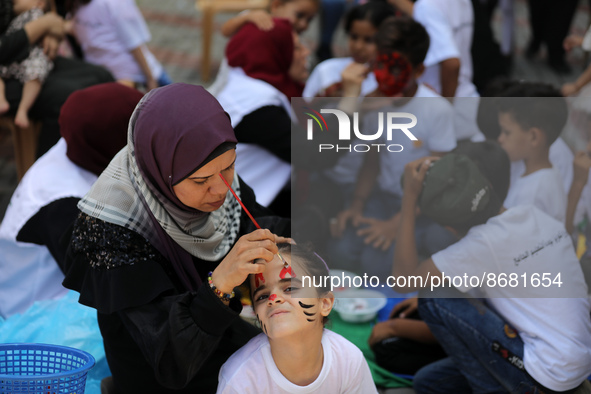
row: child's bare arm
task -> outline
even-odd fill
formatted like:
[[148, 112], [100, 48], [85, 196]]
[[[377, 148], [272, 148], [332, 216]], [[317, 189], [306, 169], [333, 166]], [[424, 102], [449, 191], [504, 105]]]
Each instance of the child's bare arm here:
[[370, 347], [387, 338], [396, 337], [414, 340], [421, 343], [437, 343], [437, 341], [424, 321], [409, 319], [403, 319], [397, 318], [384, 321], [377, 324], [373, 327], [369, 340], [368, 340]]
[[583, 190], [587, 182], [589, 174], [589, 170], [591, 167], [591, 157], [585, 152], [581, 151], [576, 154], [573, 164], [574, 170], [574, 174], [573, 181], [569, 190], [565, 225], [568, 232], [570, 235], [574, 230], [574, 220], [575, 212]]
[[157, 82], [152, 74], [150, 69], [147, 63], [141, 47], [141, 46], [135, 48], [130, 51], [136, 61], [140, 67], [146, 78], [146, 86], [148, 91], [158, 87]]
[[261, 30], [266, 31], [273, 29], [273, 22], [272, 17], [266, 10], [251, 10], [253, 11], [244, 12], [230, 19], [222, 25], [221, 30], [222, 34], [226, 37], [232, 37], [245, 23], [252, 22]]
[[458, 85], [458, 81], [460, 70], [460, 58], [451, 58], [445, 60], [440, 63], [441, 96], [447, 98], [451, 98], [455, 97], [455, 93]]
[[581, 89], [591, 81], [591, 65], [586, 68], [586, 69], [577, 79], [574, 83], [566, 83], [562, 86], [561, 91], [564, 96], [569, 96], [577, 94]]

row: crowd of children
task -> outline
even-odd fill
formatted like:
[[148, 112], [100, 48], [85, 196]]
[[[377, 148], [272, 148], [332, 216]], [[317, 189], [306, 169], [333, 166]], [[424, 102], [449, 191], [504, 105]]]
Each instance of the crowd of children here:
[[[331, 8], [319, 0], [270, 0], [268, 10], [245, 11], [225, 22], [220, 31], [229, 38], [217, 79], [208, 89], [172, 82], [163, 66], [146, 47], [151, 35], [135, 0], [77, 0], [66, 3], [69, 22], [60, 21], [60, 28], [76, 39], [86, 62], [106, 68], [119, 84], [104, 84], [77, 92], [63, 105], [60, 125], [63, 139], [31, 168], [17, 189], [0, 228], [0, 284], [0, 318], [26, 312], [33, 301], [63, 297], [67, 288], [80, 292], [80, 303], [96, 309], [116, 393], [155, 392], [280, 393], [377, 393], [367, 356], [394, 374], [410, 374], [416, 393], [512, 392], [575, 393], [584, 388], [591, 373], [591, 260], [587, 240], [591, 210], [591, 141], [586, 147], [568, 145], [561, 135], [572, 115], [566, 96], [581, 92], [591, 79], [589, 68], [574, 82], [556, 88], [546, 83], [498, 79], [479, 92], [473, 81], [472, 46], [475, 18], [470, 0], [370, 0], [351, 3], [343, 18], [349, 56], [324, 60], [309, 68], [310, 49], [299, 39], [317, 13]], [[388, 318], [374, 325], [366, 339], [373, 354], [367, 354], [330, 328], [329, 318], [337, 296], [326, 286], [306, 288], [302, 277], [327, 278], [334, 268], [374, 277], [384, 284], [392, 277], [415, 278], [401, 286], [376, 288], [388, 298], [416, 292], [391, 310]], [[28, 55], [0, 64], [0, 114], [13, 113], [18, 127], [29, 127], [29, 113], [52, 67], [51, 44], [35, 39]], [[562, 7], [561, 33], [551, 37], [540, 29], [540, 5], [530, 2], [532, 16], [537, 14], [528, 55], [534, 56], [542, 43], [548, 45], [551, 67], [564, 72], [562, 41], [566, 50], [586, 42], [562, 31], [572, 5]], [[16, 34], [33, 21], [54, 13], [51, 0], [13, 0], [2, 37]], [[5, 96], [5, 80], [19, 79], [23, 96], [15, 109]], [[255, 328], [240, 319], [239, 291], [256, 316]], [[26, 291], [18, 285], [28, 277], [37, 278]], [[27, 263], [12, 267], [20, 252]], [[328, 57], [326, 39], [317, 50]], [[114, 136], [96, 139], [101, 128]], [[53, 176], [66, 169], [72, 177]], [[49, 42], [62, 37], [46, 32]], [[428, 288], [436, 279], [442, 286]]]

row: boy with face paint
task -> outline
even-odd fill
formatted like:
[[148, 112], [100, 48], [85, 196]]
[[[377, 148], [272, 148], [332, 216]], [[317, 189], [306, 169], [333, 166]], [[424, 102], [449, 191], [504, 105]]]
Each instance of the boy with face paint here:
[[[381, 24], [376, 37], [378, 53], [374, 68], [378, 89], [370, 96], [379, 97], [396, 97], [392, 99], [371, 99], [365, 101], [379, 110], [368, 112], [364, 119], [363, 129], [367, 134], [378, 129], [379, 113], [397, 112], [414, 114], [418, 123], [410, 129], [417, 140], [413, 141], [401, 132], [393, 132], [391, 140], [382, 139], [373, 142], [387, 145], [397, 144], [402, 148], [397, 152], [373, 149], [364, 154], [364, 161], [358, 175], [354, 193], [349, 202], [349, 207], [338, 215], [332, 236], [338, 239], [330, 241], [327, 250], [332, 261], [338, 261], [341, 268], [386, 279], [393, 256], [393, 247], [397, 231], [402, 190], [400, 180], [405, 164], [425, 155], [441, 156], [455, 148], [456, 143], [453, 125], [454, 114], [452, 105], [428, 87], [417, 82], [424, 69], [423, 61], [429, 47], [429, 37], [422, 25], [408, 17], [390, 17]], [[420, 220], [419, 225], [418, 247], [434, 252], [451, 243], [453, 239], [444, 229], [427, 220]]]
[[316, 254], [300, 246], [279, 244], [279, 251], [289, 264], [288, 270], [278, 256], [267, 264], [264, 273], [248, 276], [254, 310], [263, 333], [254, 338], [229, 358], [220, 371], [218, 393], [244, 393], [248, 392], [265, 393], [377, 393], [368, 365], [359, 349], [341, 336], [323, 327], [334, 304], [333, 294], [326, 287], [311, 287], [305, 277], [315, 278], [315, 283], [329, 275], [326, 263]]

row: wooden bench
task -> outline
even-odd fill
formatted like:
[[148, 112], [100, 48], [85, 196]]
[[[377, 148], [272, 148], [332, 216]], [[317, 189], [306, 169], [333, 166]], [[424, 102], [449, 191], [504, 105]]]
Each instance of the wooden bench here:
[[24, 129], [19, 127], [14, 124], [14, 117], [9, 115], [2, 115], [0, 118], [0, 128], [8, 130], [11, 134], [15, 157], [15, 162], [18, 180], [20, 181], [26, 172], [32, 165], [36, 159], [37, 143], [41, 127], [41, 122], [31, 122], [31, 126]]

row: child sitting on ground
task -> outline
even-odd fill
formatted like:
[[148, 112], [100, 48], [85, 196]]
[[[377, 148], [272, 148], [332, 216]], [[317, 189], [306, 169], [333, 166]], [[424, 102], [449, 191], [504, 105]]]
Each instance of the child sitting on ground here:
[[[15, 124], [20, 127], [25, 128], [29, 127], [30, 123], [28, 113], [40, 93], [42, 85], [53, 66], [52, 62], [45, 54], [41, 46], [37, 45], [32, 47], [28, 57], [19, 63], [13, 63], [8, 66], [0, 66], [0, 78], [17, 78], [23, 83], [23, 88], [22, 97], [17, 110], [15, 118]], [[14, 14], [18, 15], [11, 22], [7, 30], [7, 33], [15, 32], [23, 28], [25, 24], [40, 17], [44, 14], [48, 4], [45, 0], [34, 0], [30, 1], [22, 0], [14, 0], [13, 7]], [[6, 99], [5, 95], [4, 82], [0, 79], [0, 114], [6, 113], [9, 109], [9, 104]]]
[[380, 24], [387, 18], [395, 15], [395, 9], [387, 3], [375, 1], [353, 7], [346, 15], [344, 23], [344, 29], [348, 37], [348, 49], [350, 57], [329, 59], [317, 65], [309, 77], [302, 96], [306, 98], [321, 97], [343, 97], [341, 73], [347, 68], [356, 67], [364, 71], [366, 75], [361, 87], [360, 95], [365, 96], [375, 91], [377, 87], [375, 76], [371, 71], [371, 67], [375, 61], [377, 54], [375, 39]]
[[[508, 184], [508, 166], [494, 159], [498, 154], [492, 151], [490, 156], [480, 158], [479, 162], [484, 171], [465, 155], [451, 154], [441, 159], [423, 158], [410, 163], [405, 167], [402, 208], [392, 275], [419, 278], [428, 283], [418, 280], [397, 291], [411, 291], [434, 284], [451, 281], [455, 288], [435, 288], [436, 292], [419, 301], [419, 313], [450, 357], [424, 367], [416, 374], [413, 382], [416, 393], [505, 392], [546, 392], [571, 390], [581, 386], [591, 371], [591, 322], [589, 315], [591, 309], [581, 269], [572, 244], [563, 224], [532, 205], [518, 206], [505, 210], [501, 204], [505, 197], [484, 174], [496, 173], [500, 167], [505, 169], [496, 182]], [[440, 224], [451, 228], [463, 238], [423, 262], [419, 261], [414, 244], [415, 212], [417, 208]], [[484, 301], [461, 293], [477, 290]]]
[[523, 160], [525, 169], [523, 173], [511, 179], [511, 185], [503, 206], [509, 208], [518, 205], [531, 204], [565, 224], [567, 199], [559, 172], [552, 165], [549, 158], [549, 149], [559, 136], [566, 122], [568, 109], [566, 102], [557, 90], [553, 95], [548, 94], [549, 89], [556, 90], [545, 84], [537, 83], [520, 83], [507, 90], [504, 94], [505, 98], [498, 101], [500, 133], [498, 140], [500, 144], [507, 153], [511, 162]]
[[228, 359], [220, 371], [218, 393], [345, 393], [377, 393], [368, 365], [359, 349], [340, 335], [325, 329], [324, 325], [334, 303], [333, 294], [325, 287], [311, 287], [303, 277], [307, 275], [314, 284], [329, 276], [329, 272], [325, 262], [316, 254], [299, 246], [282, 244], [278, 250], [291, 266], [286, 269], [278, 256], [268, 263], [264, 273], [249, 276], [249, 281], [254, 311], [263, 333], [255, 337]]

